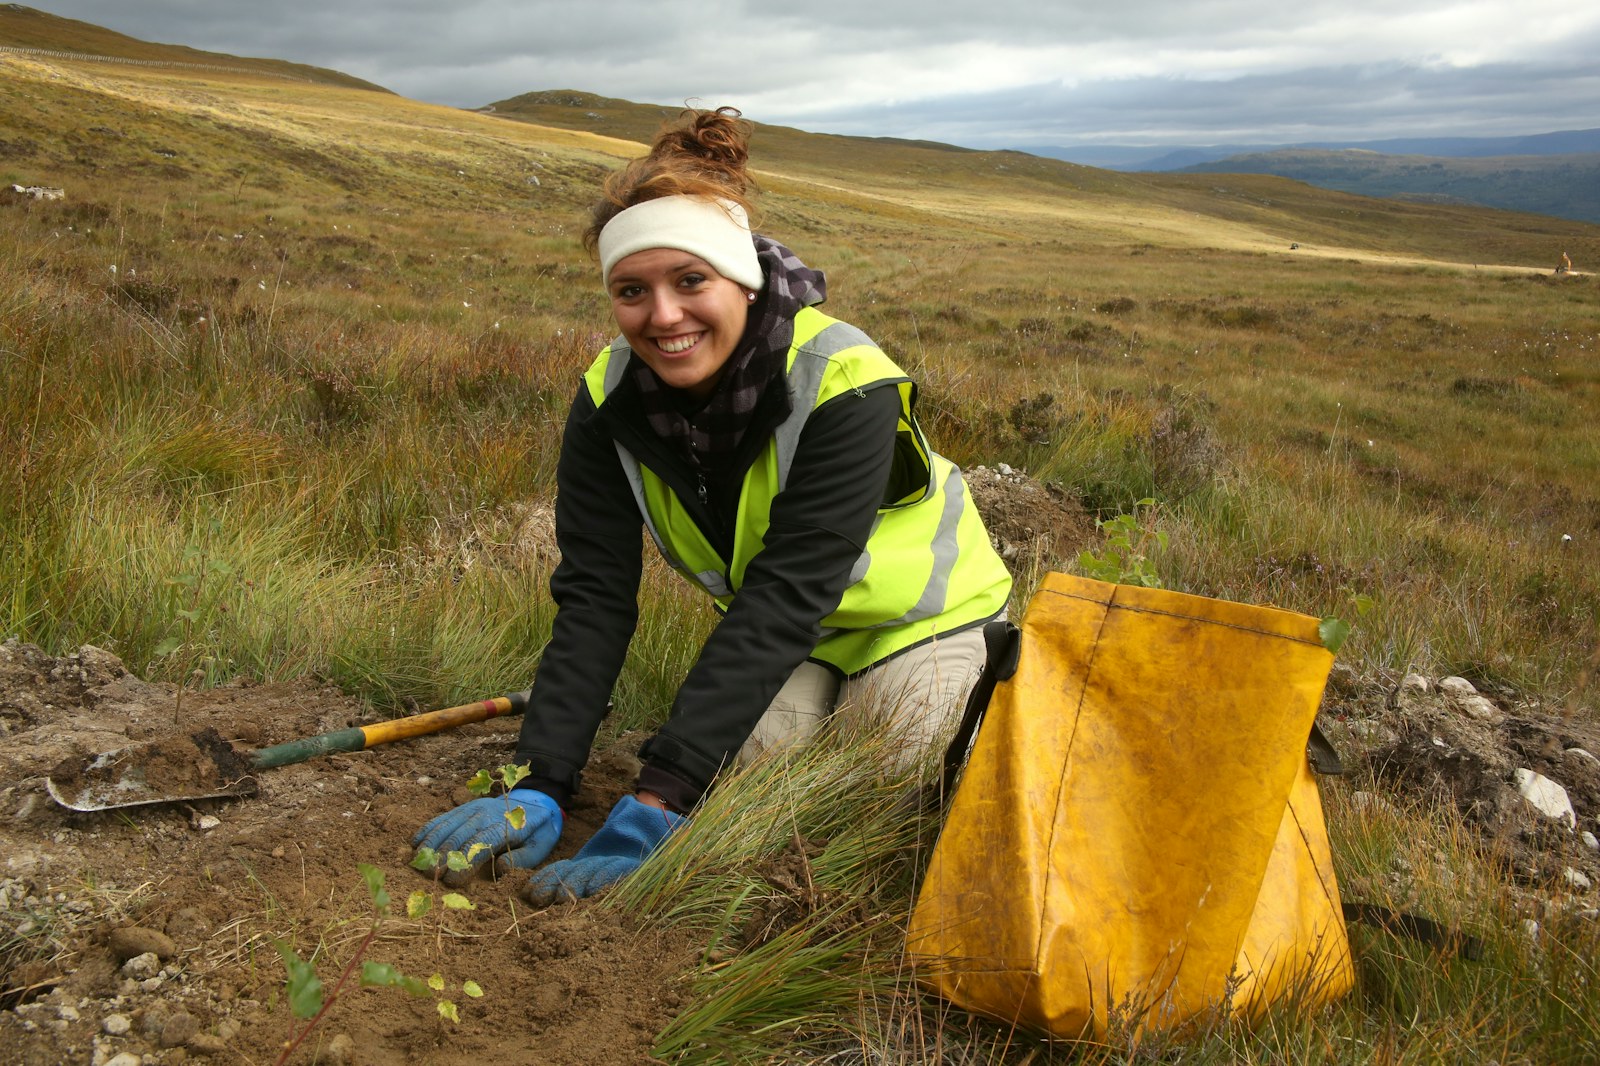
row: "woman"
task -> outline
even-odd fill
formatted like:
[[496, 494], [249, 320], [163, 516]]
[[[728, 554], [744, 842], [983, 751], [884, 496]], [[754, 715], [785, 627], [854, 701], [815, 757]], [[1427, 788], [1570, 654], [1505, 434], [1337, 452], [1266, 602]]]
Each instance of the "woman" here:
[[537, 871], [527, 892], [535, 904], [597, 892], [634, 869], [689, 814], [722, 768], [765, 749], [805, 741], [838, 701], [875, 689], [883, 715], [916, 752], [930, 750], [952, 727], [983, 661], [982, 624], [1003, 612], [1011, 584], [954, 465], [930, 451], [912, 414], [916, 387], [862, 332], [821, 313], [825, 281], [780, 244], [749, 231], [748, 123], [728, 108], [694, 113], [659, 135], [649, 154], [610, 178], [584, 239], [597, 256], [620, 334], [585, 373], [567, 420], [558, 468], [556, 531], [562, 558], [550, 581], [558, 612], [532, 688], [515, 758], [531, 772], [509, 797], [527, 816], [519, 829], [508, 825], [504, 799], [474, 800], [431, 821], [414, 840], [441, 853], [482, 842], [509, 867], [536, 867], [554, 847], [636, 624], [641, 522], [667, 561], [714, 597], [722, 617], [676, 695], [667, 723], [641, 749], [638, 784], [576, 856]]

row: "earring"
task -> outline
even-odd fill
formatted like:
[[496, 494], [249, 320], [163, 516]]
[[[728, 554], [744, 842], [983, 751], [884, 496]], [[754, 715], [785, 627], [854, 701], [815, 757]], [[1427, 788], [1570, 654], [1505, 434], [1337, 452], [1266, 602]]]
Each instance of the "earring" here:
[[747, 302], [753, 303], [757, 300], [757, 292], [751, 291], [746, 293]]

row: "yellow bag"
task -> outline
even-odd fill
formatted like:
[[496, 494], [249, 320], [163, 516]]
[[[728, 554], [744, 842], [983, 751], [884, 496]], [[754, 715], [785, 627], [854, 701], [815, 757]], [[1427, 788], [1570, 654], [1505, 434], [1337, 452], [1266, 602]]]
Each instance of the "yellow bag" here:
[[1066, 1038], [1172, 1027], [1219, 1012], [1250, 1018], [1284, 996], [1310, 1007], [1342, 996], [1353, 984], [1353, 969], [1317, 786], [1308, 766], [1307, 741], [1331, 663], [1313, 618], [1285, 611], [1050, 573], [1027, 607], [1015, 675], [997, 684], [916, 901], [907, 942], [923, 982], [958, 1006]]

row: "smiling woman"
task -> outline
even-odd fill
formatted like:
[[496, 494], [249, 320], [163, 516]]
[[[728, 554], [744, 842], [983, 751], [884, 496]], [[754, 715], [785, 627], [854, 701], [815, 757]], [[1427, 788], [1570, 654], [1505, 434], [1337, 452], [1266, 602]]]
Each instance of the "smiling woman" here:
[[[983, 625], [1003, 614], [1011, 585], [957, 468], [929, 447], [914, 414], [915, 388], [907, 375], [859, 329], [821, 313], [826, 279], [778, 242], [751, 232], [746, 125], [734, 110], [696, 111], [658, 136], [650, 154], [610, 178], [584, 240], [597, 257], [620, 335], [588, 368], [568, 416], [558, 470], [556, 534], [562, 558], [550, 582], [557, 613], [530, 697], [516, 756], [529, 775], [506, 799], [479, 799], [434, 818], [415, 839], [438, 854], [482, 844], [480, 862], [499, 852], [511, 866], [538, 866], [554, 847], [634, 631], [641, 570], [641, 526], [671, 565], [710, 596], [722, 617], [678, 691], [665, 725], [643, 745], [637, 785], [575, 857], [537, 870], [526, 892], [535, 905], [592, 894], [629, 873], [690, 815], [722, 770], [809, 739], [837, 706], [848, 706], [902, 744], [901, 769], [934, 764], [984, 663]], [[523, 813], [511, 832], [505, 820], [507, 801]]]

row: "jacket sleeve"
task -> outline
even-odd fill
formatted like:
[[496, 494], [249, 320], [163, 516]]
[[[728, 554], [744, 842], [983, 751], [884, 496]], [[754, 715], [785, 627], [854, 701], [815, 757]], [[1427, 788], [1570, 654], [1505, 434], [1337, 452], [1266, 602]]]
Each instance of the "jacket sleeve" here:
[[878, 387], [861, 394], [847, 392], [812, 412], [803, 431], [786, 487], [773, 500], [765, 542], [747, 566], [742, 585], [677, 694], [668, 722], [640, 751], [646, 762], [639, 785], [659, 793], [674, 807], [687, 810], [703, 793], [719, 769], [733, 758], [785, 680], [821, 640], [821, 620], [836, 609], [873, 528], [893, 463], [900, 402], [894, 387]]
[[581, 385], [565, 426], [557, 468], [556, 535], [561, 558], [549, 582], [556, 609], [551, 636], [542, 653], [516, 749], [516, 762], [530, 764], [529, 785], [547, 792], [564, 805], [575, 791], [637, 622], [637, 597], [641, 573], [642, 522], [612, 441], [589, 424], [595, 408]]

